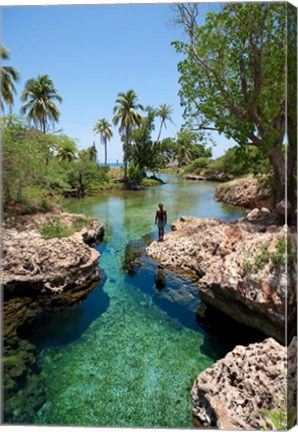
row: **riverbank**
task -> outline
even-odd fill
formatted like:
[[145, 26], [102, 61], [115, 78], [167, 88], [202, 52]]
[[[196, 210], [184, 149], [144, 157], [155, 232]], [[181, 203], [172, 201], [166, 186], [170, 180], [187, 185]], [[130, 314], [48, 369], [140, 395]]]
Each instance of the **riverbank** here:
[[[36, 372], [37, 367], [36, 358], [36, 347], [21, 336], [23, 329], [30, 325], [46, 310], [57, 310], [76, 305], [86, 298], [98, 283], [99, 279], [99, 271], [98, 264], [100, 253], [89, 246], [96, 244], [102, 240], [104, 232], [104, 226], [100, 221], [81, 215], [71, 215], [58, 210], [44, 214], [24, 215], [7, 219], [2, 225], [2, 267], [1, 280], [3, 292], [3, 332], [4, 342], [3, 349], [4, 359], [3, 363], [4, 371], [3, 387], [5, 400], [4, 413], [5, 422], [22, 422], [26, 423], [31, 420], [27, 413], [29, 405], [33, 414], [45, 402], [46, 398], [41, 378]], [[24, 387], [24, 391], [18, 391], [21, 382]]]
[[[210, 427], [224, 429], [236, 429], [283, 428], [289, 424], [294, 425], [296, 416], [296, 340], [295, 336], [296, 320], [296, 230], [287, 226], [276, 226], [276, 217], [268, 209], [262, 210], [255, 209], [244, 218], [229, 222], [216, 219], [200, 219], [189, 217], [183, 217], [172, 225], [172, 232], [166, 235], [164, 242], [153, 242], [147, 249], [147, 254], [159, 263], [162, 269], [169, 268], [178, 273], [183, 273], [195, 279], [202, 302], [219, 310], [230, 316], [235, 320], [260, 330], [266, 335], [273, 336], [277, 341], [270, 339], [247, 347], [239, 346], [212, 367], [206, 370], [197, 377], [192, 390], [194, 423], [199, 427]], [[294, 384], [288, 388], [290, 374]], [[288, 245], [287, 258], [285, 254], [286, 241]], [[289, 345], [289, 353], [282, 344]], [[285, 396], [288, 390], [288, 406]]]
[[[191, 275], [197, 278], [197, 284], [202, 301], [219, 309], [239, 321], [259, 329], [268, 335], [276, 338], [280, 341], [284, 342], [285, 314], [285, 305], [288, 300], [288, 319], [289, 325], [293, 324], [296, 308], [296, 300], [294, 286], [296, 273], [290, 271], [295, 265], [295, 232], [286, 226], [271, 225], [267, 226], [265, 221], [250, 221], [248, 217], [230, 222], [214, 219], [200, 219], [188, 217], [181, 219], [172, 225], [173, 232], [167, 234], [163, 243], [153, 242], [147, 249], [148, 255], [159, 262], [162, 266]], [[285, 235], [289, 240], [289, 274], [293, 274], [292, 285], [289, 290], [287, 277], [285, 271]]]

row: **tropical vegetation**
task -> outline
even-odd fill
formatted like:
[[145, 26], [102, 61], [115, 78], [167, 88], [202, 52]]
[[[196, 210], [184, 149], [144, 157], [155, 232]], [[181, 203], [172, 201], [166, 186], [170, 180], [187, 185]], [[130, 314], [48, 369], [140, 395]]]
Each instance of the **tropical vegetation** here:
[[107, 142], [112, 138], [113, 134], [112, 129], [111, 131], [111, 126], [107, 120], [103, 118], [103, 119], [98, 120], [94, 128], [95, 133], [100, 135], [100, 137], [101, 141], [104, 146], [105, 150], [105, 165], [107, 165]]
[[29, 79], [26, 83], [25, 88], [21, 96], [21, 99], [24, 103], [20, 110], [22, 114], [27, 114], [27, 118], [37, 127], [44, 133], [48, 130], [50, 125], [54, 126], [55, 122], [59, 122], [60, 112], [54, 101], [62, 102], [62, 98], [58, 93], [52, 81], [48, 75], [40, 75], [35, 79]]
[[142, 110], [144, 109], [142, 104], [138, 103], [138, 95], [132, 90], [130, 90], [126, 93], [122, 93], [122, 92], [118, 94], [114, 108], [114, 113], [113, 122], [115, 126], [119, 125], [119, 131], [122, 136], [124, 155], [124, 178], [127, 179], [127, 169], [129, 158], [129, 146], [133, 129], [140, 125], [142, 120], [142, 117], [138, 110]]
[[[11, 109], [14, 103], [14, 94], [16, 94], [16, 89], [14, 84], [19, 80], [20, 76], [18, 71], [14, 67], [10, 66], [1, 66], [0, 71], [1, 81], [0, 103], [0, 107], [2, 112], [4, 111], [6, 105]], [[9, 52], [4, 46], [0, 46], [0, 55], [1, 65], [3, 61], [9, 60]]]
[[[296, 63], [296, 36], [291, 36], [289, 49], [287, 49], [287, 19], [295, 34], [295, 8], [287, 8], [281, 3], [246, 3], [227, 3], [218, 13], [212, 12], [208, 13], [204, 25], [199, 25], [197, 21], [199, 10], [198, 4], [177, 4], [176, 9], [176, 20], [183, 28], [188, 38], [188, 42], [180, 41], [173, 42], [174, 48], [185, 58], [178, 64], [181, 103], [184, 107], [185, 119], [196, 129], [202, 131], [215, 130], [234, 140], [241, 148], [253, 146], [269, 161], [274, 177], [274, 186], [275, 204], [279, 205], [288, 198], [290, 204], [288, 210], [294, 212], [294, 193], [292, 189], [296, 156], [296, 115], [290, 106], [295, 104], [295, 98], [286, 99], [287, 83], [285, 69], [286, 59], [292, 78], [291, 89], [295, 95], [296, 81], [295, 77]], [[286, 140], [286, 110], [288, 115], [289, 132]], [[288, 183], [287, 197], [284, 194]]]

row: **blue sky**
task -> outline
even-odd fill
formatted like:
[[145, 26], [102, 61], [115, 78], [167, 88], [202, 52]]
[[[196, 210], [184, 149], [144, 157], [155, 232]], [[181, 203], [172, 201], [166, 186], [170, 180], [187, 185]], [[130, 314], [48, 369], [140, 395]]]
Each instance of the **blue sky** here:
[[[4, 64], [12, 65], [20, 71], [21, 80], [17, 87], [18, 93], [15, 101], [14, 112], [19, 113], [20, 102], [19, 97], [27, 80], [41, 74], [49, 74], [64, 101], [60, 106], [61, 117], [56, 129], [61, 129], [69, 136], [78, 140], [78, 145], [81, 149], [90, 146], [95, 140], [99, 153], [99, 161], [103, 162], [104, 152], [98, 136], [94, 135], [93, 128], [97, 120], [104, 117], [112, 124], [113, 110], [117, 94], [132, 89], [136, 91], [142, 104], [157, 107], [164, 103], [172, 105], [174, 109], [173, 118], [175, 125], [169, 123], [161, 138], [175, 135], [183, 124], [182, 111], [178, 94], [179, 88], [177, 66], [179, 58], [170, 41], [183, 38], [182, 30], [171, 23], [172, 12], [168, 4], [119, 5], [48, 6], [2, 7], [2, 43], [10, 50], [10, 60]], [[112, 127], [114, 135], [109, 145], [108, 158], [110, 162], [122, 159], [122, 148], [117, 128]], [[234, 142], [228, 142], [223, 136], [214, 136], [217, 144], [213, 152], [214, 157], [224, 153], [225, 149]], [[202, 20], [207, 10], [215, 6], [203, 4], [201, 10]]]

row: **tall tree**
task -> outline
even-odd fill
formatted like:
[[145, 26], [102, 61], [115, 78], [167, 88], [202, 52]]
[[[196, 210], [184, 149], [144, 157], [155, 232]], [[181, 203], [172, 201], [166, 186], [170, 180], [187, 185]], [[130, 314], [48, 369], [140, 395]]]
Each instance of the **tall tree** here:
[[129, 145], [132, 131], [135, 126], [140, 126], [142, 119], [142, 117], [138, 110], [144, 110], [143, 106], [138, 103], [138, 95], [132, 90], [130, 90], [126, 93], [119, 93], [117, 97], [114, 109], [114, 114], [113, 121], [114, 125], [119, 125], [119, 132], [122, 134], [124, 143], [124, 178], [127, 179], [127, 167], [129, 156], [128, 157]]
[[171, 117], [171, 115], [173, 112], [173, 107], [169, 105], [165, 104], [162, 104], [159, 108], [157, 113], [161, 120], [159, 131], [157, 139], [157, 142], [159, 142], [163, 126], [166, 128], [166, 121], [169, 121], [173, 123], [173, 121]]
[[49, 123], [53, 124], [59, 121], [60, 111], [53, 100], [56, 100], [62, 103], [62, 97], [58, 94], [53, 82], [48, 75], [40, 75], [35, 79], [31, 79], [26, 82], [25, 88], [21, 96], [21, 100], [25, 102], [20, 109], [23, 114], [27, 113], [28, 119], [32, 121], [35, 126], [39, 127], [42, 132], [46, 133]]
[[286, 75], [285, 71], [287, 47], [286, 40], [287, 5], [283, 3], [242, 3], [229, 3], [218, 13], [209, 13], [203, 26], [197, 25], [198, 8], [196, 4], [180, 4], [176, 6], [177, 19], [183, 26], [188, 38], [188, 42], [172, 42], [178, 52], [184, 54], [185, 58], [179, 63], [181, 104], [186, 108], [184, 114], [200, 130], [216, 130], [235, 140], [241, 146], [254, 145], [269, 159], [273, 169], [275, 184], [275, 202], [277, 210], [283, 206], [285, 199], [293, 196], [289, 189], [286, 198], [285, 193], [287, 180], [285, 165], [285, 153], [287, 153], [288, 163], [288, 176], [293, 176], [292, 167], [289, 161], [293, 159], [293, 151], [290, 147], [285, 151], [285, 116], [286, 94]]
[[105, 151], [105, 165], [107, 165], [107, 142], [112, 138], [113, 134], [112, 129], [111, 131], [111, 126], [107, 120], [103, 118], [98, 120], [94, 128], [95, 133], [100, 135], [100, 139], [102, 144], [104, 145]]
[[[14, 102], [14, 94], [16, 94], [16, 89], [13, 83], [19, 81], [19, 72], [14, 68], [10, 66], [1, 66], [0, 70], [1, 80], [0, 104], [1, 111], [4, 112], [4, 103], [11, 109]], [[0, 59], [2, 64], [3, 60], [9, 60], [9, 52], [4, 46], [0, 46]]]

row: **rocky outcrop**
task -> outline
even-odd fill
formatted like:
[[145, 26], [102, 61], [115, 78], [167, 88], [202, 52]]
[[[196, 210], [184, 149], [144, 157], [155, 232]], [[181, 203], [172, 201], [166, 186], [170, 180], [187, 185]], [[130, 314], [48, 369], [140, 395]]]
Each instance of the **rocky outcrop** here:
[[189, 180], [208, 181], [225, 182], [229, 179], [224, 173], [215, 171], [206, 171], [205, 169], [205, 172], [201, 174], [194, 174], [190, 173], [183, 176], [183, 179]]
[[4, 298], [20, 293], [28, 295], [34, 291], [42, 292], [59, 293], [68, 289], [86, 285], [98, 279], [99, 271], [98, 267], [99, 253], [85, 243], [91, 244], [97, 242], [103, 235], [103, 226], [101, 222], [94, 220], [83, 221], [81, 216], [60, 213], [60, 217], [65, 224], [80, 220], [80, 230], [65, 238], [44, 239], [37, 228], [53, 218], [52, 214], [43, 215], [40, 214], [17, 222], [14, 228], [7, 228], [7, 224], [2, 230], [3, 248], [1, 281], [4, 288]]
[[251, 176], [243, 178], [230, 181], [224, 184], [216, 186], [215, 196], [215, 200], [218, 201], [233, 205], [251, 209], [255, 208], [259, 208], [263, 207], [272, 208], [272, 193], [269, 187], [262, 187], [256, 178]]
[[[288, 279], [285, 270], [284, 239], [288, 232], [288, 228], [273, 225], [269, 226], [249, 222], [246, 218], [230, 222], [214, 219], [200, 219], [186, 217], [172, 225], [173, 231], [165, 236], [165, 242], [153, 242], [147, 249], [147, 254], [164, 267], [196, 277], [201, 299], [206, 304], [217, 308], [239, 321], [259, 329], [268, 335], [283, 341], [285, 329], [285, 306], [288, 301], [288, 323], [293, 324], [296, 311], [296, 283], [294, 275], [291, 286], [288, 286]], [[294, 232], [289, 239], [290, 247], [292, 251], [296, 250]], [[289, 271], [296, 276], [295, 261], [293, 258], [289, 266]]]
[[[42, 379], [38, 371], [36, 352], [37, 348], [25, 338], [22, 337], [22, 330], [39, 317], [46, 310], [56, 310], [60, 308], [71, 307], [81, 302], [97, 284], [99, 277], [99, 270], [98, 265], [99, 253], [87, 245], [98, 243], [102, 239], [104, 230], [103, 224], [97, 220], [87, 218], [83, 215], [73, 215], [56, 211], [52, 213], [20, 216], [16, 219], [6, 220], [2, 225], [2, 265], [1, 280], [3, 288], [3, 387], [5, 403], [3, 413], [5, 423], [34, 423], [34, 412], [40, 408], [46, 400], [46, 396]], [[54, 221], [62, 223], [73, 233], [70, 237], [46, 239], [39, 232], [44, 224], [50, 224]], [[30, 410], [23, 408], [30, 406]]]
[[[279, 413], [283, 421], [287, 413], [287, 398], [286, 394], [287, 384], [287, 365], [286, 360], [287, 356], [286, 349], [273, 339], [269, 338], [260, 343], [252, 344], [247, 347], [238, 346], [224, 358], [220, 360], [200, 374], [195, 381], [192, 390], [193, 412], [194, 422], [197, 426], [230, 430], [277, 429], [270, 418], [270, 413]], [[286, 423], [280, 425], [280, 429], [286, 429]]]

